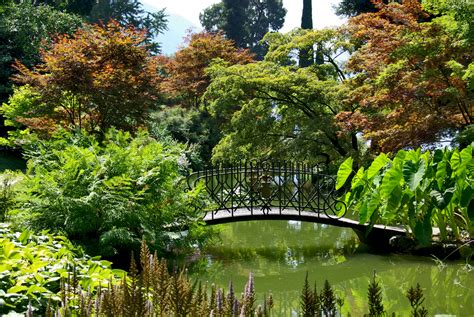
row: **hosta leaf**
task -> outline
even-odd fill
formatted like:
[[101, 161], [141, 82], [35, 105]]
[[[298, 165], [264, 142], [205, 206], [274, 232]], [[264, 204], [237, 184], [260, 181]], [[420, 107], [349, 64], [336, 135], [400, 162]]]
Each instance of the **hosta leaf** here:
[[352, 157], [350, 157], [344, 161], [341, 165], [337, 173], [337, 175], [336, 190], [340, 189], [346, 182], [352, 171], [353, 160]]
[[370, 179], [374, 177], [386, 164], [390, 162], [390, 159], [383, 153], [382, 153], [374, 160], [370, 166], [367, 171], [367, 178]]

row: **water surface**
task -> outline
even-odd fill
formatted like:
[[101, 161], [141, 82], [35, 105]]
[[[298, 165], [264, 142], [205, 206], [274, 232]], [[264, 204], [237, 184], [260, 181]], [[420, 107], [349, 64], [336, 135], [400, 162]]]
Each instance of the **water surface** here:
[[220, 225], [220, 241], [204, 251], [199, 277], [224, 287], [232, 280], [237, 291], [243, 289], [249, 273], [253, 271], [258, 299], [263, 299], [264, 294], [271, 291], [276, 303], [275, 316], [296, 316], [299, 309], [299, 296], [307, 271], [311, 283], [316, 282], [320, 289], [327, 278], [338, 294], [344, 297], [343, 315], [360, 316], [368, 312], [367, 301], [367, 287], [375, 270], [382, 283], [385, 309], [390, 313], [395, 312], [400, 316], [409, 316], [410, 306], [405, 294], [409, 287], [420, 283], [426, 294], [425, 306], [429, 309], [429, 316], [447, 314], [459, 316], [474, 316], [474, 271], [470, 264], [464, 261], [438, 263], [434, 258], [396, 255], [378, 255], [370, 254], [360, 247], [357, 237], [352, 230], [317, 224], [292, 221], [256, 221]]

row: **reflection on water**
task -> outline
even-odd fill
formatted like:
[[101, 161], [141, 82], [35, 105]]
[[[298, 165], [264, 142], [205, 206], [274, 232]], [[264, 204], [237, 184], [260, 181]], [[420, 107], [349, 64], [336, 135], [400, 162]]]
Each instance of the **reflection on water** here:
[[325, 279], [329, 280], [339, 294], [344, 295], [345, 300], [343, 315], [350, 311], [352, 316], [360, 316], [368, 312], [367, 301], [367, 286], [375, 269], [382, 282], [385, 308], [391, 313], [396, 312], [402, 316], [409, 315], [409, 303], [405, 296], [407, 289], [419, 283], [425, 291], [426, 298], [425, 303], [431, 315], [440, 314], [450, 314], [460, 316], [474, 316], [474, 270], [465, 262], [450, 262], [444, 267], [438, 265], [430, 258], [395, 255], [387, 256], [367, 254], [360, 250], [356, 236], [351, 230], [316, 224], [293, 221], [254, 221], [221, 225], [220, 240], [204, 252], [202, 268], [197, 276], [225, 287], [231, 279], [237, 289], [242, 291], [249, 273], [253, 271], [259, 300], [263, 298], [263, 294], [271, 291], [277, 304], [276, 315], [289, 316], [296, 314], [299, 308], [299, 295], [307, 271], [311, 280], [322, 286]]

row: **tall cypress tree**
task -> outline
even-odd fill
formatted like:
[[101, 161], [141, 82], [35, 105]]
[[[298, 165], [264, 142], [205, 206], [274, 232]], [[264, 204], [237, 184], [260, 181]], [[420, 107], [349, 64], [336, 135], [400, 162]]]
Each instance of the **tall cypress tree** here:
[[312, 29], [313, 27], [312, 14], [312, 0], [303, 0], [303, 10], [302, 15], [301, 28], [304, 29]]
[[[301, 29], [313, 29], [312, 12], [312, 0], [303, 0], [303, 7], [301, 25]], [[299, 67], [308, 67], [314, 63], [313, 54], [313, 49], [310, 47], [300, 50], [299, 57]]]

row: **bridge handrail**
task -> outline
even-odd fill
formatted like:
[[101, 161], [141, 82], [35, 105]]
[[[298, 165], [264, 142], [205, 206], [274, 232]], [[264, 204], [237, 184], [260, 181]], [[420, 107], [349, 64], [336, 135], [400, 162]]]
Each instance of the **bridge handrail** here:
[[344, 217], [347, 211], [347, 205], [339, 198], [334, 186], [335, 182], [335, 175], [323, 173], [319, 165], [311, 166], [299, 163], [295, 164], [289, 163], [273, 163], [269, 162], [259, 163], [250, 162], [231, 166], [218, 166], [190, 174], [187, 178], [189, 189], [194, 187], [202, 180], [211, 200], [216, 206], [206, 210], [206, 206], [200, 207], [213, 215], [220, 210], [225, 210], [233, 215], [234, 211], [240, 208], [246, 208], [253, 213], [254, 209], [260, 210], [263, 214], [272, 208], [280, 208], [280, 213], [289, 208], [294, 208], [300, 211], [311, 211], [317, 213], [324, 213], [327, 217], [340, 218]]

